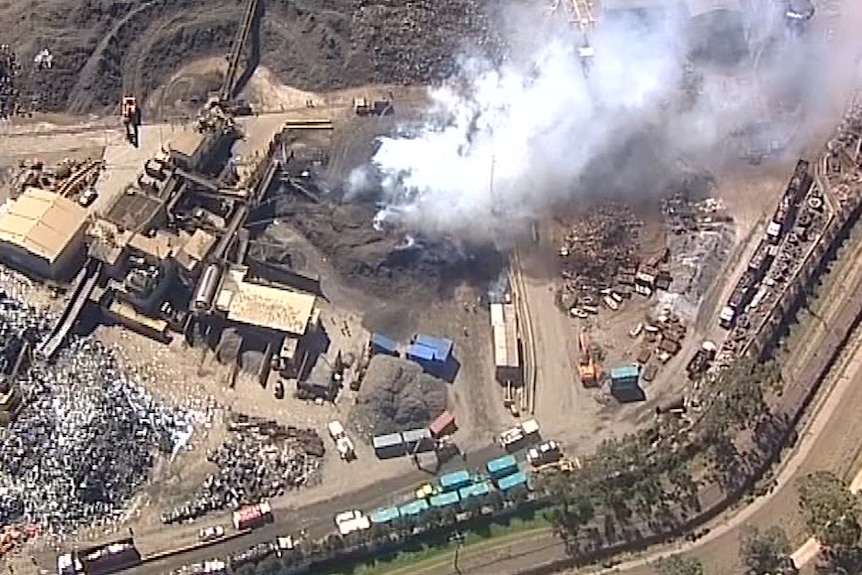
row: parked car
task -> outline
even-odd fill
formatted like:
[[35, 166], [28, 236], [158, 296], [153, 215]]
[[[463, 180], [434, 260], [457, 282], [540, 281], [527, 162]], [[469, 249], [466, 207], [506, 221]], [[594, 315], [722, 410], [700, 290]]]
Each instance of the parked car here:
[[201, 529], [199, 532], [198, 537], [201, 542], [206, 542], [215, 540], [220, 538], [224, 536], [225, 532], [224, 528], [220, 525], [216, 525]]
[[86, 207], [90, 206], [95, 200], [99, 196], [95, 189], [91, 188], [87, 188], [80, 196], [78, 201], [81, 206]]

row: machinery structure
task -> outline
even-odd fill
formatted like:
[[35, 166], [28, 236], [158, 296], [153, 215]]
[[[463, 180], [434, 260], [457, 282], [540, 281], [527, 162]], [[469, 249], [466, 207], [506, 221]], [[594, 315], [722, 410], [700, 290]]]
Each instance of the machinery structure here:
[[128, 95], [123, 98], [122, 105], [122, 119], [126, 134], [127, 140], [133, 145], [137, 147], [138, 143], [139, 129], [141, 122], [141, 116], [140, 109], [137, 102], [137, 98], [133, 95]]
[[552, 7], [552, 12], [557, 12], [560, 8], [561, 3], [571, 18], [571, 22], [576, 25], [580, 33], [580, 45], [578, 51], [585, 74], [588, 72], [591, 61], [595, 54], [595, 50], [590, 43], [590, 35], [596, 23], [596, 19], [593, 13], [593, 4], [592, 0], [556, 0]]

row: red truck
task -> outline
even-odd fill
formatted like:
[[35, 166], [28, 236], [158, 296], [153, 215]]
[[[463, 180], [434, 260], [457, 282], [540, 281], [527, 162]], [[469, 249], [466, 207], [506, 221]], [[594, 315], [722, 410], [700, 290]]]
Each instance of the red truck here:
[[250, 529], [254, 529], [272, 521], [273, 517], [271, 506], [268, 502], [262, 502], [257, 504], [245, 506], [234, 512], [233, 517], [233, 523], [235, 528], [239, 530]]

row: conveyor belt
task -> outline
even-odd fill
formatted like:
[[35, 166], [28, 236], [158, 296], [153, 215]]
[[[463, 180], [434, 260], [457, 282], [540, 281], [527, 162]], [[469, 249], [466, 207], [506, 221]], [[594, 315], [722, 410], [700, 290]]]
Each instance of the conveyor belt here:
[[93, 291], [99, 278], [102, 264], [94, 260], [89, 260], [76, 277], [73, 294], [59, 321], [46, 340], [42, 342], [37, 352], [43, 359], [51, 359], [55, 354], [75, 324], [86, 303]]
[[242, 23], [234, 42], [227, 71], [220, 94], [222, 100], [227, 101], [233, 98], [239, 69], [239, 63], [242, 55], [242, 51], [253, 22], [259, 0], [248, 0]]

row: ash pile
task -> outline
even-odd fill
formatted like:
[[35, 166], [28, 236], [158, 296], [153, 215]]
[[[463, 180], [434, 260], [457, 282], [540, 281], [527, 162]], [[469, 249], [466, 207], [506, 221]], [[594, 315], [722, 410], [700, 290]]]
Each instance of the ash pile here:
[[447, 385], [444, 381], [423, 372], [420, 366], [412, 361], [383, 355], [375, 355], [370, 362], [354, 407], [351, 411], [350, 418], [351, 425], [362, 434], [368, 436], [385, 434], [410, 429], [424, 428], [447, 408]]
[[670, 274], [673, 279], [669, 289], [668, 297], [662, 298], [661, 304], [670, 306], [691, 322], [695, 319], [698, 307], [717, 277], [733, 246], [735, 231], [732, 218], [727, 215], [724, 205], [720, 200], [708, 197], [701, 200], [693, 200], [683, 194], [676, 194], [662, 201], [662, 214], [669, 230], [668, 245], [671, 254], [669, 264]]
[[567, 310], [579, 305], [597, 305], [597, 292], [613, 287], [614, 278], [631, 270], [632, 275], [638, 266], [637, 250], [639, 229], [643, 224], [627, 206], [613, 203], [606, 203], [596, 207], [590, 214], [576, 221], [566, 235], [558, 252], [563, 282], [558, 298], [560, 305]]
[[[185, 412], [159, 406], [140, 386], [121, 371], [112, 352], [93, 339], [75, 339], [59, 356], [54, 364], [37, 360], [16, 376], [5, 375], [5, 384], [20, 391], [23, 407], [6, 427], [0, 427], [0, 524], [37, 525], [44, 532], [61, 535], [81, 525], [109, 522], [118, 518], [136, 490], [146, 482], [157, 451], [174, 453], [190, 435], [190, 418]], [[44, 339], [55, 319], [0, 292], [0, 353], [6, 366], [14, 350]]]
[[190, 501], [175, 508], [162, 516], [163, 523], [170, 524], [198, 518], [210, 512], [226, 509], [235, 509], [242, 505], [281, 495], [288, 490], [310, 485], [319, 480], [319, 471], [325, 451], [323, 440], [315, 430], [281, 425], [274, 421], [232, 413], [227, 425], [231, 437], [217, 448], [209, 453], [207, 459], [218, 467], [217, 471], [209, 475]]
[[[257, 243], [268, 243], [280, 248], [273, 253], [265, 254], [267, 264], [303, 267], [307, 247], [303, 245], [306, 240], [325, 256], [343, 282], [372, 296], [387, 300], [413, 298], [418, 294], [433, 297], [466, 279], [482, 284], [496, 277], [505, 265], [505, 257], [491, 246], [465, 246], [446, 240], [432, 241], [374, 225], [380, 208], [375, 202], [360, 200], [347, 203], [332, 201], [316, 203], [285, 190], [269, 205], [272, 212], [259, 218], [269, 217], [278, 220], [267, 227]], [[315, 271], [322, 275], [327, 271], [306, 269], [297, 270], [305, 273]]]

